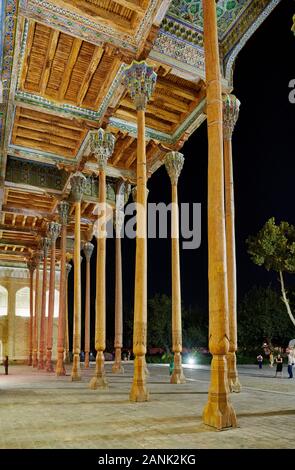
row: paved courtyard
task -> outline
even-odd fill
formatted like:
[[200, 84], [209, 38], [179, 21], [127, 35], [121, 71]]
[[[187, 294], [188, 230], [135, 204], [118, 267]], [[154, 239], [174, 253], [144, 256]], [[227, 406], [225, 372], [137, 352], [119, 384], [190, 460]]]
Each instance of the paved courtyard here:
[[295, 437], [295, 379], [288, 379], [286, 369], [284, 378], [274, 378], [274, 370], [266, 366], [261, 372], [254, 366], [240, 366], [239, 370], [243, 391], [239, 394], [232, 394], [231, 398], [238, 417], [239, 428], [218, 432], [202, 424], [202, 411], [207, 399], [207, 392], [209, 380], [209, 368], [204, 366], [197, 366], [193, 369], [185, 369], [187, 383], [183, 385], [169, 385], [169, 372], [166, 366], [149, 365], [150, 374], [149, 378], [150, 402], [137, 404], [127, 401], [132, 377], [133, 367], [132, 362], [125, 365], [125, 374], [120, 376], [111, 374], [111, 364], [106, 365], [109, 381], [109, 391], [93, 391], [88, 388], [88, 383], [94, 370], [94, 363], [89, 370], [82, 370], [83, 377], [82, 382], [72, 383], [69, 376], [59, 378], [45, 372], [35, 371], [26, 366], [11, 366], [9, 370], [10, 376], [0, 375], [0, 449], [21, 448], [57, 448], [72, 449], [77, 448], [110, 449], [122, 448], [129, 449], [183, 449], [224, 448], [228, 449], [255, 448], [293, 448]]

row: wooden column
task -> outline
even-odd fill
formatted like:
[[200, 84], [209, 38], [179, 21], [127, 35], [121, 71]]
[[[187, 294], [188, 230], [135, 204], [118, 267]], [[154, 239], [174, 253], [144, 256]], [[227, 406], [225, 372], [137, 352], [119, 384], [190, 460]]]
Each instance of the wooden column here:
[[83, 249], [85, 255], [86, 261], [86, 281], [85, 304], [85, 343], [84, 347], [85, 359], [85, 363], [84, 361], [85, 368], [89, 368], [90, 343], [90, 262], [94, 247], [94, 245], [90, 242], [85, 242]]
[[39, 354], [39, 358], [38, 369], [44, 369], [45, 365], [44, 358], [45, 352], [46, 318], [46, 301], [47, 279], [47, 261], [50, 242], [49, 238], [45, 237], [42, 240], [43, 262], [43, 274], [42, 291], [41, 310], [40, 333]]
[[226, 356], [229, 350], [228, 296], [227, 291], [226, 256], [225, 222], [224, 205], [224, 187], [222, 113], [221, 79], [217, 27], [216, 0], [203, 0], [204, 34], [204, 42], [207, 90], [207, 115], [208, 137], [208, 247], [209, 255], [208, 259], [209, 277], [209, 348], [212, 355], [211, 370], [211, 380], [208, 397], [208, 402], [204, 410], [203, 417], [204, 423], [219, 429], [236, 426], [236, 418], [234, 410], [229, 401], [229, 393]]
[[27, 266], [29, 270], [30, 276], [30, 317], [29, 324], [28, 345], [28, 365], [30, 366], [32, 365], [33, 343], [33, 333], [34, 311], [34, 293], [33, 280], [34, 272], [36, 268], [36, 264], [34, 259], [32, 258], [27, 261]]
[[115, 246], [116, 253], [115, 254], [115, 337], [114, 341], [115, 355], [115, 360], [112, 369], [112, 373], [124, 373], [124, 369], [121, 362], [123, 341], [123, 303], [122, 280], [122, 263], [121, 244], [122, 228], [124, 220], [124, 214], [123, 210], [125, 202], [125, 190], [126, 186], [125, 183], [120, 182], [117, 189], [116, 199], [115, 222], [115, 229], [116, 233]]
[[71, 182], [72, 196], [75, 203], [75, 229], [74, 252], [74, 314], [73, 337], [73, 363], [71, 377], [71, 381], [81, 381], [80, 368], [80, 359], [81, 337], [81, 272], [80, 261], [81, 239], [80, 229], [81, 207], [81, 202], [85, 186], [86, 179], [81, 172], [77, 172], [71, 176]]
[[60, 275], [59, 315], [58, 320], [58, 329], [57, 350], [56, 376], [62, 376], [66, 374], [66, 370], [64, 366], [64, 346], [65, 324], [66, 298], [66, 285], [67, 281], [66, 266], [66, 256], [67, 234], [67, 228], [69, 209], [69, 203], [66, 201], [61, 201], [58, 205], [58, 209], [61, 227], [61, 246]]
[[96, 281], [96, 315], [95, 338], [95, 347], [97, 352], [96, 357], [96, 369], [94, 377], [90, 380], [90, 389], [105, 388], [109, 385], [105, 375], [104, 360], [104, 355], [106, 336], [106, 300], [105, 296], [106, 244], [106, 171], [107, 160], [113, 152], [115, 140], [114, 136], [110, 133], [100, 129], [90, 133], [90, 149], [97, 159], [99, 174], [99, 201], [98, 210], [97, 229], [96, 233], [97, 239], [97, 258]]
[[241, 386], [239, 381], [236, 363], [237, 339], [237, 307], [236, 266], [235, 237], [234, 190], [232, 155], [232, 134], [238, 118], [240, 103], [238, 99], [233, 95], [225, 95], [223, 101], [223, 127], [224, 149], [224, 169], [225, 191], [225, 208], [226, 230], [227, 260], [228, 301], [229, 311], [229, 351], [227, 355], [228, 379], [230, 392], [240, 392]]
[[182, 352], [182, 325], [181, 302], [181, 290], [180, 267], [179, 240], [179, 224], [178, 201], [178, 192], [177, 187], [178, 181], [184, 162], [184, 158], [182, 154], [178, 152], [173, 151], [166, 154], [165, 161], [165, 166], [171, 181], [172, 193], [172, 219], [171, 242], [172, 281], [172, 347], [174, 354], [174, 369], [170, 381], [171, 383], [178, 384], [185, 383], [186, 381], [183, 371], [181, 354]]
[[67, 275], [66, 282], [66, 288], [65, 301], [66, 305], [65, 310], [65, 315], [64, 319], [65, 323], [65, 334], [64, 341], [65, 357], [65, 361], [66, 363], [70, 363], [69, 349], [69, 326], [68, 321], [69, 323], [68, 314], [68, 280], [69, 274], [72, 268], [71, 264], [67, 261], [66, 268]]
[[60, 225], [56, 222], [49, 222], [47, 229], [47, 235], [50, 240], [51, 251], [50, 266], [49, 293], [48, 311], [47, 326], [47, 343], [46, 366], [46, 370], [49, 372], [53, 372], [54, 370], [52, 362], [53, 333], [54, 304], [55, 302], [55, 274], [56, 252], [56, 241], [59, 235], [60, 231]]
[[35, 369], [38, 365], [38, 331], [39, 309], [39, 273], [41, 256], [39, 252], [35, 253], [34, 258], [36, 264], [36, 268], [35, 291], [35, 310], [33, 326], [33, 351], [32, 364]]
[[134, 321], [133, 346], [133, 351], [135, 356], [134, 365], [134, 373], [133, 382], [130, 393], [130, 400], [134, 402], [141, 402], [149, 400], [149, 394], [146, 385], [145, 360], [147, 336], [147, 219], [146, 163], [145, 122], [145, 110], [147, 102], [151, 96], [155, 85], [157, 76], [153, 69], [144, 62], [133, 62], [130, 66], [125, 69], [124, 82], [134, 102], [137, 112], [137, 193], [136, 197], [137, 201], [136, 255], [135, 280]]

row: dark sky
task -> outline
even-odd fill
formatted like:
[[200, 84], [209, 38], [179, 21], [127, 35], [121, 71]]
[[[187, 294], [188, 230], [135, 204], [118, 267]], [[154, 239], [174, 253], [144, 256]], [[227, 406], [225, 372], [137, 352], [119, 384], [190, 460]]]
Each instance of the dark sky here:
[[[295, 104], [289, 104], [289, 81], [295, 78], [295, 37], [290, 30], [292, 25], [292, 17], [295, 12], [295, 2], [291, 0], [283, 0], [242, 49], [236, 61], [234, 76], [234, 93], [241, 102], [240, 115], [233, 137], [233, 149], [235, 193], [238, 299], [254, 284], [267, 284], [271, 281], [276, 282], [275, 276], [256, 266], [252, 263], [246, 251], [245, 240], [249, 234], [257, 232], [269, 217], [274, 216], [279, 221], [283, 219], [295, 224], [294, 196], [295, 180], [295, 149], [294, 140]], [[207, 241], [207, 130], [205, 121], [184, 146], [182, 150], [185, 157], [185, 163], [179, 182], [179, 202], [196, 202], [202, 204], [202, 243], [198, 250], [181, 250], [182, 298], [185, 306], [196, 305], [206, 311], [208, 306]], [[171, 277], [170, 240], [157, 240], [148, 241], [148, 297], [158, 293], [171, 294]], [[124, 303], [132, 308], [134, 287], [135, 241], [122, 240], [123, 264]], [[152, 177], [148, 182], [149, 194], [149, 202], [170, 202], [170, 182], [163, 166]], [[107, 310], [108, 324], [112, 330], [114, 310], [114, 240], [107, 240]], [[94, 322], [95, 284], [95, 252], [92, 258], [92, 319]], [[84, 295], [82, 295], [82, 305], [84, 305]], [[84, 260], [82, 275], [84, 276]]]

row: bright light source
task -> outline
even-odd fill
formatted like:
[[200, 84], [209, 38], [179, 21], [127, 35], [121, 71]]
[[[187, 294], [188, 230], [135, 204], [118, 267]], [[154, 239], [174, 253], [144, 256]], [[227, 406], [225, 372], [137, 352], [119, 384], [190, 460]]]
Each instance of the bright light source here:
[[195, 362], [194, 358], [190, 357], [188, 360], [188, 363], [191, 365], [193, 365]]

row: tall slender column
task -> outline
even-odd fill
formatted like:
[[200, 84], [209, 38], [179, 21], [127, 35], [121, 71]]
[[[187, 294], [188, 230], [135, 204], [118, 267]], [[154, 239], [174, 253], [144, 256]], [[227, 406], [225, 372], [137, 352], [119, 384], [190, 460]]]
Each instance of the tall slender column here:
[[91, 150], [97, 159], [99, 174], [99, 211], [97, 229], [97, 259], [96, 282], [96, 321], [95, 332], [96, 366], [95, 376], [91, 380], [90, 385], [90, 389], [105, 388], [108, 386], [105, 374], [104, 361], [104, 354], [106, 338], [106, 330], [105, 326], [106, 320], [105, 278], [106, 262], [106, 171], [107, 160], [114, 151], [115, 138], [112, 134], [101, 129], [90, 133], [90, 142]]
[[171, 181], [172, 193], [172, 210], [171, 251], [172, 273], [172, 340], [174, 356], [174, 368], [170, 382], [176, 384], [186, 383], [185, 377], [183, 373], [181, 354], [182, 350], [182, 325], [181, 302], [181, 291], [180, 268], [179, 239], [179, 224], [178, 201], [178, 191], [177, 187], [178, 181], [184, 162], [184, 158], [181, 153], [172, 151], [166, 154], [165, 161], [165, 166]]
[[236, 264], [235, 241], [234, 188], [232, 157], [232, 134], [238, 118], [240, 103], [238, 99], [233, 95], [225, 95], [223, 102], [223, 127], [224, 149], [224, 169], [225, 191], [225, 208], [226, 230], [227, 260], [228, 301], [229, 311], [229, 351], [227, 355], [228, 379], [230, 392], [240, 392], [241, 386], [239, 381], [236, 363], [237, 339], [237, 302], [236, 297], [237, 293], [236, 282]]
[[144, 62], [133, 62], [130, 66], [125, 69], [124, 78], [124, 83], [128, 90], [135, 105], [137, 112], [137, 217], [136, 240], [135, 294], [134, 307], [134, 318], [133, 351], [135, 356], [134, 365], [134, 373], [133, 382], [130, 393], [130, 400], [136, 402], [148, 401], [149, 395], [146, 385], [145, 362], [147, 335], [147, 222], [147, 202], [146, 179], [146, 154], [145, 131], [145, 111], [147, 103], [151, 96], [155, 86], [157, 76], [153, 69]]
[[203, 417], [204, 423], [219, 429], [236, 426], [236, 418], [234, 410], [229, 401], [229, 389], [228, 384], [226, 355], [229, 349], [228, 299], [227, 294], [225, 221], [224, 208], [224, 192], [222, 110], [221, 80], [217, 28], [216, 0], [203, 0], [204, 34], [204, 42], [207, 88], [207, 115], [208, 137], [208, 247], [209, 255], [208, 259], [209, 277], [209, 347], [212, 355], [211, 370], [211, 381], [208, 396], [208, 402], [204, 410]]
[[49, 222], [47, 229], [47, 235], [50, 240], [51, 251], [50, 266], [49, 294], [48, 310], [47, 329], [47, 343], [46, 366], [46, 370], [49, 372], [53, 372], [52, 358], [53, 336], [53, 324], [54, 312], [55, 290], [55, 274], [56, 252], [56, 241], [59, 235], [60, 231], [60, 224], [55, 222]]
[[69, 349], [69, 334], [68, 313], [68, 277], [72, 267], [70, 263], [68, 262], [67, 261], [66, 267], [67, 277], [66, 282], [66, 286], [65, 303], [66, 301], [65, 314], [64, 320], [65, 322], [65, 335], [64, 340], [65, 358], [65, 362], [68, 363], [70, 362]]
[[80, 261], [81, 239], [80, 229], [81, 207], [81, 202], [85, 186], [86, 179], [81, 172], [77, 172], [71, 176], [71, 186], [72, 194], [75, 205], [75, 230], [74, 253], [74, 314], [73, 337], [73, 363], [71, 377], [71, 381], [81, 381], [80, 368], [80, 359], [81, 337], [81, 274]]
[[90, 260], [93, 252], [94, 246], [91, 242], [86, 242], [83, 248], [86, 259], [86, 281], [85, 304], [85, 343], [84, 347], [85, 359], [85, 363], [84, 361], [85, 368], [89, 368], [90, 341]]
[[42, 239], [42, 243], [41, 247], [43, 252], [43, 275], [42, 290], [41, 311], [40, 332], [39, 355], [39, 359], [38, 368], [43, 370], [45, 366], [44, 361], [45, 350], [46, 318], [46, 301], [47, 279], [47, 261], [50, 242], [49, 238], [45, 237]]
[[57, 352], [56, 376], [62, 376], [66, 374], [66, 370], [64, 366], [64, 345], [65, 323], [64, 319], [65, 315], [66, 305], [66, 283], [67, 279], [66, 268], [66, 254], [67, 232], [67, 226], [69, 210], [69, 203], [66, 201], [61, 201], [58, 205], [58, 209], [61, 227], [61, 240], [60, 283], [59, 308], [58, 327]]
[[29, 324], [28, 345], [28, 365], [31, 366], [32, 364], [33, 342], [33, 330], [34, 308], [34, 295], [33, 280], [34, 272], [36, 268], [36, 264], [34, 259], [32, 258], [27, 261], [27, 266], [29, 270], [30, 276], [30, 317]]
[[123, 209], [125, 201], [125, 183], [120, 182], [118, 188], [116, 198], [115, 223], [115, 229], [116, 233], [115, 246], [116, 253], [115, 254], [115, 338], [114, 342], [115, 354], [115, 360], [112, 369], [112, 373], [123, 373], [124, 369], [121, 362], [123, 341], [123, 306], [122, 283], [122, 263], [121, 244], [122, 228], [124, 220], [124, 214]]
[[39, 308], [39, 271], [40, 265], [41, 255], [38, 251], [36, 254], [35, 252], [34, 259], [36, 264], [36, 268], [35, 291], [35, 310], [33, 328], [33, 353], [32, 364], [35, 369], [38, 365], [38, 330]]

